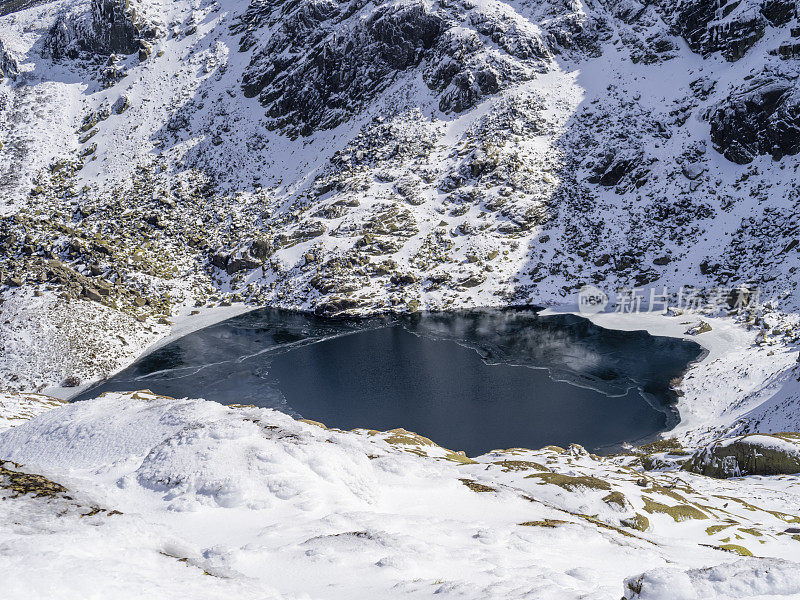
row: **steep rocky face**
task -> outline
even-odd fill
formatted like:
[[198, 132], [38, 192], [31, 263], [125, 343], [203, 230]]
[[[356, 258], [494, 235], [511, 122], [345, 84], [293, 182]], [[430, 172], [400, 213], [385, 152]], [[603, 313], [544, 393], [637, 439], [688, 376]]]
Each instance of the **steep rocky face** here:
[[134, 21], [134, 16], [126, 0], [92, 0], [92, 8], [93, 26], [95, 37], [95, 47], [100, 48], [103, 53], [112, 53], [131, 54], [139, 49], [138, 39], [140, 32]]
[[[497, 15], [457, 5], [449, 6], [419, 2], [383, 4], [376, 6], [356, 0], [346, 3], [307, 0], [296, 4], [254, 1], [233, 31], [243, 34], [239, 49], [256, 48], [242, 82], [246, 97], [257, 96], [266, 109], [270, 127], [306, 136], [316, 130], [334, 127], [359, 111], [412, 67], [421, 66], [425, 84], [440, 97], [439, 108], [444, 112], [461, 112], [472, 107], [481, 99], [513, 83], [530, 79], [536, 70], [543, 70], [549, 51], [537, 30], [514, 15]], [[258, 43], [267, 27], [276, 27], [265, 43]], [[489, 49], [496, 44], [500, 51]]]
[[677, 5], [677, 10], [665, 5], [668, 13], [673, 12], [673, 29], [683, 37], [694, 51], [706, 55], [719, 51], [728, 61], [735, 61], [743, 57], [748, 50], [764, 35], [766, 27], [784, 25], [794, 18], [796, 9], [794, 3], [788, 0], [688, 0]]
[[26, 9], [46, 2], [48, 0], [0, 0], [0, 16], [2, 16]]
[[727, 60], [736, 61], [764, 34], [764, 20], [755, 7], [753, 2], [731, 2], [711, 0], [695, 0], [686, 3], [677, 12], [675, 20], [675, 29], [687, 42], [694, 51], [705, 54], [721, 51]]
[[787, 155], [794, 155], [800, 152], [800, 94], [794, 81], [765, 76], [754, 80], [742, 91], [724, 101], [710, 112], [711, 139], [716, 149], [728, 159], [738, 164], [747, 164], [759, 155], [771, 155], [776, 161]]
[[5, 49], [1, 39], [0, 42], [0, 78], [7, 77], [11, 79], [15, 79], [19, 72], [19, 67], [17, 61], [11, 52]]
[[135, 13], [126, 0], [92, 0], [88, 12], [72, 13], [60, 16], [50, 31], [45, 44], [45, 53], [54, 59], [69, 58], [77, 58], [82, 53], [109, 55], [114, 53], [131, 54], [142, 48], [141, 38], [145, 37], [154, 38], [157, 31], [136, 20]]

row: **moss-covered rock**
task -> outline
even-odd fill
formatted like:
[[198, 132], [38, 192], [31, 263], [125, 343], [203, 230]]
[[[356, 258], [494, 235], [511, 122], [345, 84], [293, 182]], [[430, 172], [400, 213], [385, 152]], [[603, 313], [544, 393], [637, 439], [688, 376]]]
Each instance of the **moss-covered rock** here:
[[708, 332], [712, 330], [712, 328], [708, 322], [702, 320], [697, 324], [688, 329], [685, 333], [689, 335], [699, 335]]
[[504, 472], [523, 471], [535, 470], [540, 471], [549, 471], [549, 469], [540, 463], [522, 460], [510, 460], [506, 459], [506, 460], [497, 461], [493, 463], [501, 467]]
[[48, 497], [53, 498], [65, 494], [68, 490], [59, 484], [49, 480], [41, 475], [26, 473], [19, 470], [20, 465], [6, 461], [0, 461], [0, 489], [10, 491], [12, 497], [14, 497], [31, 494], [35, 497]]
[[556, 485], [569, 491], [588, 490], [596, 490], [611, 491], [611, 486], [608, 482], [592, 476], [572, 476], [556, 473], [547, 472], [528, 475], [525, 479], [537, 479], [543, 483]]
[[622, 511], [626, 511], [631, 507], [630, 503], [622, 492], [616, 491], [612, 491], [602, 499], [605, 504], [615, 510]]
[[679, 522], [698, 519], [708, 519], [707, 515], [697, 508], [688, 504], [668, 505], [654, 500], [643, 495], [642, 499], [644, 502], [644, 510], [650, 514], [661, 513], [669, 515], [675, 522]]
[[496, 488], [482, 484], [470, 479], [462, 478], [458, 480], [464, 485], [474, 492], [480, 493], [493, 492], [497, 491]]
[[778, 433], [776, 434], [754, 434], [728, 439], [718, 440], [697, 451], [684, 466], [686, 470], [712, 477], [725, 478], [749, 475], [772, 475], [800, 473], [800, 433]]
[[741, 556], [750, 557], [754, 556], [752, 552], [743, 546], [736, 544], [724, 544], [717, 547], [721, 550], [737, 554]]
[[623, 519], [619, 522], [622, 526], [627, 527], [643, 532], [647, 531], [650, 527], [649, 519], [645, 516], [636, 512], [633, 517]]
[[570, 522], [566, 521], [557, 519], [545, 519], [541, 520], [531, 521], [526, 521], [518, 524], [521, 526], [536, 527], [554, 528], [558, 526], [567, 524]]
[[430, 439], [410, 431], [400, 428], [382, 432], [373, 431], [370, 435], [376, 435], [381, 437], [390, 445], [409, 453], [436, 458], [440, 458], [461, 464], [473, 464], [476, 462], [471, 459], [462, 451], [453, 451], [439, 446]]

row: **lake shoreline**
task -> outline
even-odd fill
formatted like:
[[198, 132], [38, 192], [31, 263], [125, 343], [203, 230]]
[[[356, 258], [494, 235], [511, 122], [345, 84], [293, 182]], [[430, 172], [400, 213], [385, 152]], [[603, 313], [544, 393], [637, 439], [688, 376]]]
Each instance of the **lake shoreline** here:
[[226, 404], [251, 404], [272, 408], [340, 428], [411, 429], [473, 454], [497, 447], [581, 443], [592, 449], [649, 439], [678, 422], [674, 393], [669, 384], [701, 350], [701, 346], [641, 332], [614, 332], [575, 315], [540, 315], [541, 311], [481, 309], [333, 319], [296, 311], [261, 309], [200, 330], [156, 348], [116, 376], [74, 397], [86, 400], [102, 392], [147, 388], [158, 394], [179, 397], [197, 395]]
[[[590, 320], [606, 328], [624, 330], [640, 329], [656, 335], [694, 339], [708, 352], [686, 368], [680, 390], [684, 394], [677, 399], [676, 409], [681, 419], [670, 435], [691, 444], [703, 443], [721, 435], [734, 423], [746, 416], [748, 409], [757, 407], [760, 401], [754, 394], [759, 389], [781, 384], [784, 372], [795, 364], [796, 355], [788, 346], [771, 344], [765, 348], [754, 344], [757, 331], [750, 331], [731, 317], [701, 317], [712, 326], [712, 331], [696, 336], [686, 334], [689, 322], [699, 322], [701, 315], [679, 316], [651, 313], [635, 314], [602, 313], [588, 316]], [[121, 371], [161, 346], [203, 326], [221, 321], [231, 316], [224, 311], [232, 310], [242, 314], [263, 308], [249, 305], [235, 305], [201, 310], [201, 314], [193, 315], [188, 307], [175, 321], [180, 327], [175, 326], [165, 335], [146, 347], [139, 355], [129, 360], [115, 372]], [[748, 386], [742, 388], [725, 376], [725, 371], [733, 367], [737, 360], [756, 360], [758, 368]], [[539, 307], [531, 305], [519, 307], [546, 313], [578, 313], [577, 304]], [[60, 388], [60, 393], [52, 393], [52, 388], [41, 392], [64, 399], [73, 398], [84, 390], [98, 384], [96, 379], [91, 385], [75, 389]], [[291, 310], [304, 314], [314, 313], [294, 306]], [[381, 313], [386, 317], [399, 313]], [[734, 404], [737, 410], [728, 410]], [[369, 318], [368, 314], [358, 318]]]

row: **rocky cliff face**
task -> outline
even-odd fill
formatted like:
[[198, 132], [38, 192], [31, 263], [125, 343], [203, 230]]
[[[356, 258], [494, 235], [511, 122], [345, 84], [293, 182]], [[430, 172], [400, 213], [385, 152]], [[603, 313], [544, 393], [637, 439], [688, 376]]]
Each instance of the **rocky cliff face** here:
[[[672, 9], [665, 3], [665, 8], [671, 13], [675, 31], [684, 38], [692, 50], [706, 56], [719, 51], [726, 60], [735, 61], [741, 58], [764, 34], [768, 21], [766, 14], [770, 14], [776, 21], [783, 20], [773, 2], [768, 3], [769, 7], [759, 0], [745, 0], [721, 1], [696, 0], [678, 3], [677, 9]], [[793, 3], [785, 2], [787, 10]]]
[[800, 152], [800, 94], [793, 78], [776, 77], [770, 74], [765, 74], [752, 80], [724, 102], [713, 108], [709, 116], [711, 128], [711, 139], [715, 148], [727, 159], [738, 164], [750, 163], [757, 155], [771, 155], [774, 160], [779, 160], [787, 155], [794, 155]]
[[[722, 102], [707, 113], [714, 148], [729, 160], [739, 164], [750, 163], [757, 155], [770, 155], [778, 161], [782, 156], [797, 154], [798, 119], [794, 92], [796, 73], [793, 66], [782, 65], [762, 72], [754, 80], [752, 73]], [[792, 38], [800, 33], [796, 27], [786, 27], [797, 22], [796, 3], [783, 0], [753, 0], [741, 2], [685, 2], [672, 12], [673, 29], [684, 38], [692, 50], [708, 57], [716, 53], [732, 62], [744, 58], [749, 50], [769, 32], [773, 38], [776, 31], [788, 29]], [[770, 49], [772, 54], [777, 54], [786, 59], [791, 58], [795, 44], [789, 41]]]
[[19, 66], [13, 54], [5, 48], [1, 39], [0, 41], [0, 78], [5, 77], [14, 80], [19, 73]]
[[64, 58], [75, 59], [82, 55], [91, 55], [132, 54], [146, 47], [142, 38], [153, 38], [157, 33], [153, 27], [147, 25], [137, 18], [134, 10], [127, 0], [92, 0], [87, 10], [80, 10], [61, 15], [50, 30], [44, 44], [44, 54], [56, 60]]
[[[294, 4], [253, 2], [233, 31], [243, 34], [240, 50], [254, 50], [241, 85], [247, 97], [257, 96], [264, 107], [271, 127], [293, 134], [309, 135], [318, 130], [335, 127], [365, 108], [398, 78], [420, 71], [425, 85], [440, 98], [439, 107], [443, 113], [460, 112], [473, 107], [478, 101], [515, 83], [531, 79], [537, 70], [542, 71], [550, 54], [539, 32], [520, 19], [477, 11], [467, 11], [462, 7], [415, 2], [389, 3], [377, 6], [356, 0], [339, 4], [310, 0]], [[269, 28], [276, 29], [269, 35], [264, 35]]]

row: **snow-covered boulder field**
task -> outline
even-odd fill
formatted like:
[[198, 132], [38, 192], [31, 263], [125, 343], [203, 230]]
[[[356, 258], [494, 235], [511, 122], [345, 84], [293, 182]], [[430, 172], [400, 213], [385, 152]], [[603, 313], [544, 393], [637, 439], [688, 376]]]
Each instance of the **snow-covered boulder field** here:
[[648, 471], [643, 468], [664, 444], [629, 454], [600, 458], [579, 447], [497, 450], [472, 459], [407, 430], [344, 432], [270, 410], [138, 393], [108, 394], [90, 401], [56, 406], [0, 433], [0, 557], [3, 598], [367, 598], [575, 598], [610, 599], [778, 598], [800, 593], [800, 517], [798, 513], [798, 476], [715, 479], [665, 466]]

